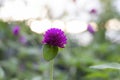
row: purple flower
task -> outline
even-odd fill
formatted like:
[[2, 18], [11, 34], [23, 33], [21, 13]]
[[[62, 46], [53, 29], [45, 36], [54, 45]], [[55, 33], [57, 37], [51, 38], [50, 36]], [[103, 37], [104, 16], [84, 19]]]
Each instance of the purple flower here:
[[67, 39], [64, 33], [61, 29], [54, 28], [50, 28], [52, 29], [47, 30], [44, 35], [44, 39], [42, 41], [43, 44], [48, 44], [53, 46], [57, 46], [63, 48], [64, 48], [65, 44], [67, 43]]
[[27, 40], [25, 36], [20, 36], [19, 38], [19, 42], [22, 44], [26, 44], [27, 42]]
[[95, 9], [91, 9], [90, 13], [92, 14], [96, 14], [97, 12], [97, 10]]
[[19, 36], [20, 31], [20, 27], [18, 26], [14, 26], [12, 29], [12, 33], [17, 36], [18, 34]]
[[92, 26], [89, 24], [87, 28], [87, 29], [90, 33], [94, 34], [95, 32]]

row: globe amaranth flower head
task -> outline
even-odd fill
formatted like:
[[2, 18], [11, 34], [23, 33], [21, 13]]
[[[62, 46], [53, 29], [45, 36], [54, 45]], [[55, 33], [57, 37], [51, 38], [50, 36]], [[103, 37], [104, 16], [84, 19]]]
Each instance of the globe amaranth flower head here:
[[64, 47], [67, 42], [67, 39], [64, 33], [61, 29], [56, 28], [53, 28], [49, 29], [45, 32], [44, 37], [44, 39], [42, 41], [43, 44], [49, 44], [47, 45], [57, 46], [61, 48], [65, 48]]
[[91, 9], [90, 13], [93, 14], [97, 14], [97, 10], [93, 8], [94, 9]]
[[25, 45], [27, 42], [27, 40], [25, 36], [21, 35], [20, 37], [19, 35], [19, 41], [20, 43]]
[[89, 24], [87, 28], [88, 31], [92, 34], [96, 33], [95, 32], [95, 31], [91, 25]]
[[17, 36], [17, 34], [18, 36], [20, 32], [20, 28], [17, 24], [17, 26], [14, 26], [12, 29], [12, 33]]

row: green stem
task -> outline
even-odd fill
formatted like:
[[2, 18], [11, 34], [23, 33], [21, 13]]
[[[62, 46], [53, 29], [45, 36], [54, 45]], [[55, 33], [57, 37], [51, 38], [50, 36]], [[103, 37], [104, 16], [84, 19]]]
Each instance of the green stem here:
[[50, 80], [53, 80], [53, 74], [54, 64], [54, 60], [51, 60], [50, 63]]

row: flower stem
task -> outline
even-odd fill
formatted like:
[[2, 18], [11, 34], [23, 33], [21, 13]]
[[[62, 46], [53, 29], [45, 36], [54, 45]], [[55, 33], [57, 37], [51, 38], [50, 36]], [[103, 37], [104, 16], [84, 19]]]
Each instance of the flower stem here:
[[53, 80], [53, 74], [54, 64], [54, 60], [51, 60], [50, 63], [50, 80]]

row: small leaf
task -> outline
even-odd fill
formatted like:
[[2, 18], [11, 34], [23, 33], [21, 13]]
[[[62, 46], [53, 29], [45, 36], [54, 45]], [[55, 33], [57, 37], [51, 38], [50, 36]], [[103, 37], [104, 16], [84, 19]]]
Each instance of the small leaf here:
[[57, 46], [53, 46], [45, 44], [43, 47], [43, 56], [45, 60], [49, 61], [55, 58], [58, 52], [58, 47]]
[[108, 69], [106, 68], [113, 69], [120, 69], [120, 64], [118, 63], [109, 63], [105, 64], [98, 65], [92, 66], [90, 66], [90, 68], [101, 69]]

